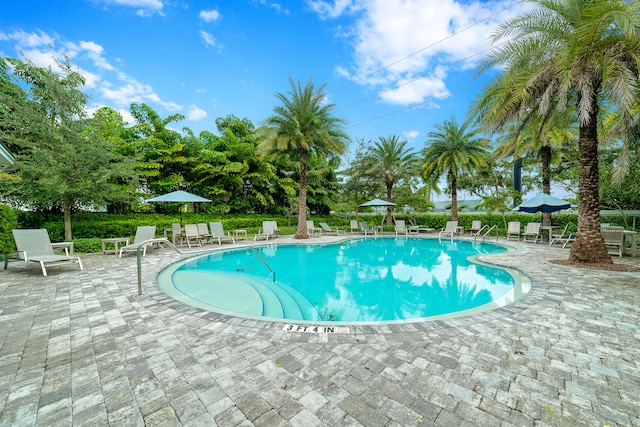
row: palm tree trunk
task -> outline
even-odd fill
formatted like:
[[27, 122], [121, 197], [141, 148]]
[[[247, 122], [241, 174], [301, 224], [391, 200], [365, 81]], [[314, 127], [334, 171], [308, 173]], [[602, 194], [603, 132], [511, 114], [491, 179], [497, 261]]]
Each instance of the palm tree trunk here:
[[457, 221], [458, 219], [458, 213], [457, 192], [457, 178], [454, 176], [451, 181], [451, 189], [452, 197], [451, 210], [452, 216], [451, 220], [453, 221]]
[[[543, 193], [551, 195], [550, 194], [551, 187], [550, 182], [550, 178], [551, 172], [550, 168], [551, 158], [551, 147], [547, 145], [543, 145], [540, 149], [540, 153], [542, 164], [542, 185]], [[551, 224], [551, 213], [543, 213], [542, 218], [543, 224]]]
[[[391, 208], [387, 207], [386, 220], [386, 224], [391, 226], [392, 222], [392, 215]], [[393, 185], [387, 185], [387, 200], [388, 202], [392, 202], [392, 191]]]
[[581, 263], [613, 263], [604, 242], [600, 229], [599, 173], [598, 166], [597, 114], [598, 106], [595, 91], [591, 103], [592, 107], [590, 113], [589, 123], [580, 125], [578, 146], [579, 150], [579, 176], [578, 193], [579, 199], [578, 222], [578, 230], [576, 238], [570, 252], [569, 261]]
[[72, 239], [71, 221], [70, 217], [71, 203], [66, 199], [64, 199], [63, 204], [63, 212], [64, 234], [64, 239], [67, 241], [71, 241]]
[[294, 237], [296, 239], [308, 239], [309, 237], [306, 225], [306, 210], [307, 180], [306, 176], [307, 172], [307, 168], [308, 150], [300, 150], [300, 174], [299, 205], [298, 224], [297, 231]]

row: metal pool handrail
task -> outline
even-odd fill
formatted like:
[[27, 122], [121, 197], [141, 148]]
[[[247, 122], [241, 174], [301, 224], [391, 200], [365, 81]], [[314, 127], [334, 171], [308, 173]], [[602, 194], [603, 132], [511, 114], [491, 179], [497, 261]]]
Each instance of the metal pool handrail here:
[[275, 272], [264, 259], [255, 249], [253, 246], [250, 246], [250, 247], [253, 252], [265, 266], [272, 274], [273, 276], [273, 281], [275, 284], [276, 280], [276, 274]]
[[[499, 231], [497, 225], [493, 225], [482, 235], [482, 239], [483, 243], [485, 241], [485, 237], [489, 235], [490, 232], [494, 229], [496, 229], [496, 241], [500, 240], [499, 239]], [[478, 235], [475, 235], [474, 238], [474, 243], [478, 241], [477, 240]]]
[[[194, 254], [211, 252], [213, 249], [206, 249], [183, 251], [178, 248], [170, 241], [165, 237], [160, 238], [155, 238], [143, 241], [137, 249], [137, 266], [138, 288], [138, 296], [142, 296], [142, 255], [144, 247], [145, 247], [151, 244], [158, 243], [168, 244], [174, 251], [180, 254]], [[273, 275], [273, 282], [276, 282], [276, 273], [251, 245], [250, 248]]]

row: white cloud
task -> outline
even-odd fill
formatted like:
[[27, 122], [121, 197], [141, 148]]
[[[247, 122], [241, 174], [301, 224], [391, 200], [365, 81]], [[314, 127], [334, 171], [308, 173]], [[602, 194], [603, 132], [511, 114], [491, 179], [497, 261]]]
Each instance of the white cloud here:
[[199, 13], [199, 17], [208, 23], [210, 22], [214, 22], [218, 21], [221, 17], [220, 13], [216, 10], [203, 10]]
[[207, 117], [207, 112], [201, 109], [194, 105], [191, 105], [188, 110], [187, 115], [187, 119], [194, 121], [198, 121], [203, 119]]
[[162, 0], [100, 0], [102, 3], [107, 5], [112, 4], [120, 6], [124, 6], [129, 7], [136, 8], [136, 14], [143, 16], [149, 16], [156, 13], [163, 15], [163, 8], [164, 6]]
[[93, 60], [94, 64], [98, 67], [105, 70], [114, 71], [115, 67], [110, 64], [103, 56], [104, 51], [103, 47], [94, 42], [88, 41], [90, 42], [80, 41], [80, 47], [87, 52], [88, 57]]
[[403, 135], [408, 139], [416, 139], [420, 134], [420, 132], [416, 130], [411, 130], [413, 131], [407, 131], [403, 132]]
[[22, 30], [17, 30], [8, 34], [4, 34], [4, 40], [12, 40], [16, 41], [17, 45], [23, 48], [26, 48], [40, 46], [45, 46], [50, 45], [54, 43], [54, 38], [45, 33], [41, 31], [37, 33], [28, 33]]
[[199, 33], [203, 39], [206, 44], [211, 46], [215, 46], [216, 45], [216, 41], [213, 35], [205, 31], [201, 30], [200, 29]]
[[499, 23], [512, 16], [521, 13], [523, 6], [513, 7], [494, 16], [499, 11], [513, 5], [512, 0], [500, 0], [489, 2], [477, 0], [463, 3], [459, 0], [426, 1], [422, 0], [308, 0], [306, 4], [323, 19], [338, 18], [349, 13], [355, 17], [355, 22], [348, 32], [341, 26], [336, 29], [342, 37], [351, 37], [353, 46], [353, 65], [337, 67], [335, 72], [381, 93], [380, 98], [389, 103], [400, 105], [429, 102], [450, 95], [445, 80], [452, 72], [474, 66], [481, 57], [469, 58], [488, 48], [487, 37]]
[[[49, 68], [57, 72], [61, 71], [58, 62], [64, 61], [65, 56], [71, 59], [71, 66], [85, 78], [85, 88], [93, 90], [93, 96], [98, 95], [102, 97], [98, 102], [110, 103], [114, 108], [121, 108], [121, 113], [132, 103], [156, 103], [172, 113], [181, 111], [184, 107], [174, 102], [164, 101], [158, 96], [150, 85], [142, 83], [112, 65], [105, 57], [104, 47], [92, 41], [81, 41], [77, 43], [62, 40], [56, 35], [50, 35], [42, 32], [30, 33], [19, 30], [11, 33], [0, 33], [0, 40], [14, 40], [16, 52], [21, 52], [23, 57], [38, 67]], [[137, 2], [131, 1], [127, 4], [146, 4], [142, 1]]]
[[290, 12], [282, 6], [282, 4], [277, 2], [273, 2], [266, 0], [253, 0], [254, 3], [257, 3], [269, 8], [273, 9], [277, 11], [285, 14], [289, 14]]
[[407, 82], [401, 80], [397, 82], [396, 88], [386, 91], [380, 95], [382, 99], [391, 104], [402, 105], [421, 103], [427, 98], [444, 99], [450, 94], [446, 87], [442, 73], [438, 73], [441, 75], [436, 75], [432, 77], [414, 79]]
[[323, 19], [340, 17], [339, 16], [346, 13], [351, 13], [360, 10], [361, 6], [360, 3], [355, 0], [337, 0], [333, 1], [321, 0], [307, 0], [307, 5]]
[[98, 90], [104, 99], [113, 102], [118, 108], [127, 107], [132, 103], [147, 103], [152, 102], [163, 106], [168, 112], [176, 112], [182, 110], [183, 107], [173, 102], [164, 101], [156, 94], [151, 86], [140, 82], [122, 72], [118, 72], [118, 79], [122, 84], [116, 87], [111, 82], [105, 82]]

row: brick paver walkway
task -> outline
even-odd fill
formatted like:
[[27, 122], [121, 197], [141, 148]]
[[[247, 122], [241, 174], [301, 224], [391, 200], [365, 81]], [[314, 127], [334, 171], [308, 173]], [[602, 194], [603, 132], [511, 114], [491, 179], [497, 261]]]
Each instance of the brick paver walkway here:
[[[640, 274], [576, 269], [550, 264], [547, 260], [567, 258], [568, 250], [510, 242], [510, 253], [483, 257], [485, 261], [512, 266], [532, 277], [533, 289], [525, 299], [495, 311], [452, 320], [391, 325], [353, 327], [350, 334], [285, 333], [280, 323], [240, 319], [204, 312], [171, 300], [155, 289], [154, 278], [158, 271], [179, 256], [166, 250], [151, 251], [143, 261], [145, 294], [137, 297], [136, 255], [84, 255], [85, 271], [79, 272], [75, 266], [51, 267], [49, 277], [42, 277], [37, 264], [11, 263], [9, 270], [0, 272], [0, 426], [182, 425], [187, 426], [444, 426], [611, 425], [640, 426]], [[625, 257], [614, 261], [640, 265], [639, 259]]]

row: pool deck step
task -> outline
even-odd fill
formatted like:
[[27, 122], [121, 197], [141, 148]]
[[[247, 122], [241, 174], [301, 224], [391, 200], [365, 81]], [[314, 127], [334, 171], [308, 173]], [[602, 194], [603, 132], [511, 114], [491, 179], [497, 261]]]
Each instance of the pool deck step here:
[[283, 283], [275, 283], [270, 279], [243, 273], [231, 273], [203, 271], [180, 271], [175, 273], [180, 284], [176, 289], [198, 303], [201, 308], [210, 308], [233, 312], [281, 319], [302, 320], [320, 320], [317, 308], [295, 289]]

